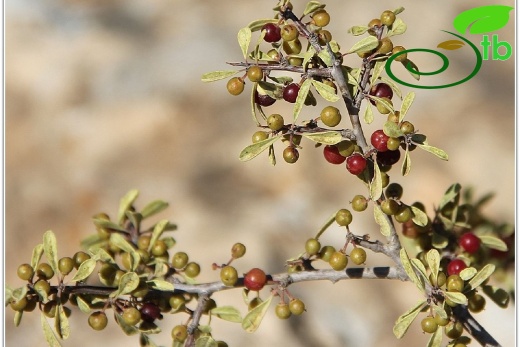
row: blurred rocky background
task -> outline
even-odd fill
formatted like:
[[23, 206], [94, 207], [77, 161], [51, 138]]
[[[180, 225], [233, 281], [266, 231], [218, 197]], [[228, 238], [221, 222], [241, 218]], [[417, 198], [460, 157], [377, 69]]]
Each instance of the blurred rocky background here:
[[[155, 199], [169, 200], [171, 207], [160, 215], [179, 224], [176, 249], [186, 251], [203, 266], [202, 282], [216, 280], [219, 274], [210, 270], [210, 263], [226, 261], [233, 242], [244, 242], [248, 248], [247, 256], [235, 264], [244, 272], [256, 265], [274, 273], [284, 270], [284, 260], [301, 253], [305, 240], [313, 235], [333, 211], [346, 205], [355, 194], [363, 193], [363, 187], [343, 168], [327, 164], [310, 142], [304, 142], [298, 165], [279, 164], [272, 168], [265, 155], [244, 164], [237, 159], [242, 148], [249, 144], [255, 128], [250, 115], [248, 93], [234, 98], [226, 92], [225, 81], [208, 84], [199, 81], [204, 72], [229, 69], [224, 62], [242, 60], [236, 37], [237, 30], [255, 19], [271, 17], [273, 1], [243, 1], [25, 0], [7, 0], [5, 4], [6, 137], [5, 224], [6, 283], [17, 287], [16, 266], [30, 260], [32, 249], [49, 228], [58, 236], [59, 256], [71, 255], [79, 248], [79, 241], [94, 231], [90, 217], [101, 210], [115, 216], [120, 198], [132, 187], [141, 190], [138, 208]], [[394, 167], [390, 178], [405, 185], [404, 201], [422, 200], [430, 212], [447, 187], [454, 182], [478, 188], [476, 193], [496, 192], [496, 197], [485, 210], [492, 218], [514, 222], [514, 56], [506, 61], [486, 60], [477, 76], [464, 84], [449, 89], [415, 90], [417, 97], [408, 117], [418, 129], [428, 135], [431, 144], [445, 149], [451, 157], [447, 163], [419, 150], [412, 153], [412, 171], [405, 180]], [[247, 334], [236, 324], [213, 320], [215, 338], [227, 340], [230, 346], [421, 346], [428, 341], [416, 323], [401, 342], [392, 337], [393, 321], [420, 298], [413, 285], [383, 280], [330, 283], [310, 283], [292, 286], [290, 290], [307, 302], [307, 314], [282, 322], [271, 311], [256, 334]], [[435, 48], [439, 42], [453, 38], [440, 30], [453, 30], [452, 20], [459, 12], [488, 2], [390, 0], [385, 2], [330, 1], [331, 24], [328, 28], [345, 49], [357, 41], [346, 32], [351, 25], [366, 24], [385, 10], [404, 6], [407, 10], [399, 16], [408, 24], [408, 32], [393, 41], [408, 48]], [[125, 336], [112, 321], [104, 332], [95, 333], [87, 326], [87, 317], [74, 311], [71, 320], [72, 335], [63, 346], [137, 346], [138, 339]], [[20, 328], [13, 327], [13, 312], [6, 310], [6, 343], [10, 346], [46, 346], [37, 314], [25, 314]], [[485, 312], [476, 316], [504, 346], [514, 345], [514, 308], [502, 310], [489, 301]], [[471, 50], [452, 55], [450, 72], [431, 79], [432, 84], [450, 83], [464, 75], [475, 65]], [[171, 326], [183, 322], [186, 316], [168, 316], [160, 324], [164, 331], [154, 341], [169, 346]], [[352, 230], [378, 237], [378, 228], [369, 217], [356, 215]], [[245, 312], [239, 290], [215, 295], [218, 304], [236, 304]], [[410, 56], [423, 70], [435, 70], [441, 62], [427, 56]], [[506, 27], [496, 32], [501, 41], [514, 42], [514, 17]], [[343, 234], [335, 227], [324, 235], [323, 242], [340, 246]], [[389, 264], [386, 259], [369, 254], [367, 266]], [[287, 116], [292, 108], [279, 102], [271, 108]], [[321, 108], [306, 108], [301, 117], [317, 117]], [[345, 64], [358, 66], [357, 56], [346, 56]], [[375, 125], [367, 127], [368, 135], [382, 124], [376, 114]], [[304, 10], [305, 1], [294, 1], [296, 12]], [[276, 147], [280, 160], [283, 147]], [[470, 38], [478, 46], [479, 37]], [[514, 7], [512, 0], [503, 3]]]

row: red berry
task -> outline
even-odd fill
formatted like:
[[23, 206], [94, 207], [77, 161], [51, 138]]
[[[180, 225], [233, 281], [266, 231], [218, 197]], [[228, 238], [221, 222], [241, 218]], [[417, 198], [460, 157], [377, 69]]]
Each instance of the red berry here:
[[360, 154], [353, 154], [346, 159], [347, 164], [346, 166], [348, 171], [354, 175], [358, 175], [362, 173], [366, 166], [366, 159]]
[[372, 134], [371, 139], [371, 143], [377, 151], [382, 152], [388, 151], [387, 144], [389, 137], [382, 131], [384, 130], [377, 130]]
[[152, 322], [156, 319], [163, 319], [162, 315], [158, 306], [152, 303], [145, 303], [141, 308], [140, 310], [142, 319], [147, 322]]
[[346, 157], [342, 156], [339, 152], [338, 148], [334, 145], [328, 145], [324, 147], [323, 153], [326, 160], [330, 163], [335, 164], [339, 164], [343, 163], [346, 159]]
[[479, 238], [472, 233], [471, 232], [467, 232], [460, 237], [459, 241], [459, 245], [467, 252], [471, 254], [472, 254], [478, 251], [481, 242]]
[[273, 98], [266, 94], [262, 95], [255, 91], [255, 103], [256, 103], [261, 106], [268, 107], [266, 106], [270, 106], [275, 103], [276, 99]]
[[264, 271], [258, 268], [253, 268], [245, 275], [244, 280], [244, 284], [246, 288], [252, 291], [258, 291], [262, 289], [266, 283], [267, 281], [267, 277]]
[[[393, 92], [390, 86], [384, 83], [380, 83], [373, 86], [372, 87], [369, 93], [370, 95], [381, 98], [386, 97], [391, 100], [393, 96]], [[370, 99], [370, 101], [374, 106], [376, 103], [374, 100]]]
[[266, 32], [264, 38], [265, 41], [271, 43], [278, 42], [281, 38], [281, 30], [279, 26], [272, 23], [267, 23], [262, 27], [262, 31], [265, 30]]
[[398, 162], [400, 158], [400, 152], [399, 150], [391, 151], [388, 150], [384, 152], [378, 152], [377, 155], [377, 162], [383, 165], [390, 166]]
[[447, 269], [448, 275], [457, 275], [463, 270], [466, 268], [467, 268], [467, 266], [463, 260], [459, 259], [455, 258], [457, 259], [454, 259], [448, 264]]
[[283, 93], [283, 99], [288, 102], [293, 103], [296, 101], [300, 87], [299, 85], [295, 83], [291, 83], [284, 88]]

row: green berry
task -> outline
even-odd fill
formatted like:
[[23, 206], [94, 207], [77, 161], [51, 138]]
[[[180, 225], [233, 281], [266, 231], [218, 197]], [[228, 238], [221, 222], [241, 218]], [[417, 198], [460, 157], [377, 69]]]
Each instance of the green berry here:
[[330, 22], [330, 17], [329, 13], [325, 10], [318, 10], [312, 14], [312, 20], [315, 25], [319, 27], [323, 27], [327, 26]]
[[479, 294], [475, 294], [469, 298], [468, 301], [468, 307], [471, 312], [476, 313], [481, 312], [485, 307], [486, 301], [484, 297]]
[[244, 256], [246, 252], [246, 246], [241, 243], [235, 243], [232, 247], [231, 251], [232, 257], [232, 258], [236, 259], [240, 258]]
[[81, 264], [85, 261], [89, 259], [90, 259], [90, 255], [87, 254], [87, 253], [80, 251], [76, 253], [75, 253], [73, 257], [74, 262], [74, 266], [77, 270]]
[[176, 294], [169, 298], [169, 304], [173, 310], [178, 311], [184, 307], [186, 300], [183, 295], [177, 294]]
[[400, 130], [405, 134], [410, 134], [414, 132], [415, 131], [414, 126], [413, 124], [408, 121], [405, 121], [401, 123]]
[[329, 245], [322, 247], [319, 253], [319, 258], [324, 261], [327, 262], [329, 262], [331, 255], [336, 251], [334, 247]]
[[292, 164], [296, 162], [299, 158], [299, 153], [297, 149], [293, 147], [289, 146], [290, 147], [285, 148], [283, 152], [283, 159], [288, 163]]
[[30, 280], [33, 276], [34, 274], [34, 270], [30, 264], [23, 264], [18, 267], [17, 272], [18, 277], [23, 280], [26, 281]]
[[197, 277], [200, 273], [200, 266], [199, 264], [194, 262], [191, 262], [187, 264], [185, 270], [184, 270], [186, 275], [189, 277], [193, 278]]
[[141, 281], [140, 282], [136, 289], [134, 289], [131, 293], [131, 295], [137, 298], [141, 298], [145, 297], [148, 293], [149, 292], [149, 288], [145, 281]]
[[58, 268], [61, 274], [64, 275], [64, 276], [69, 274], [74, 268], [75, 263], [73, 259], [69, 257], [64, 257], [58, 260]]
[[459, 338], [462, 335], [463, 331], [463, 324], [458, 321], [456, 322], [450, 322], [444, 327], [445, 334], [448, 338], [453, 339]]
[[403, 189], [401, 185], [397, 183], [392, 183], [388, 185], [385, 191], [385, 194], [387, 198], [393, 198], [398, 200], [402, 197], [403, 191]]
[[[387, 114], [391, 113], [391, 109], [389, 108], [384, 104], [380, 101], [378, 101], [380, 100], [376, 101], [376, 107], [378, 111], [382, 114]], [[393, 103], [392, 102], [389, 98], [385, 97], [380, 99], [384, 100], [387, 104], [388, 104], [393, 107]]]
[[289, 303], [289, 308], [291, 313], [295, 315], [301, 315], [305, 310], [305, 306], [303, 302], [299, 299], [293, 298]]
[[320, 116], [321, 121], [327, 126], [331, 127], [335, 127], [336, 126], [340, 123], [341, 119], [341, 115], [339, 111], [340, 110], [335, 107], [331, 106], [327, 106], [321, 111]]
[[141, 319], [141, 313], [137, 308], [133, 307], [129, 307], [123, 311], [122, 318], [125, 323], [131, 326], [133, 326], [138, 323]]
[[421, 326], [424, 332], [429, 333], [433, 333], [437, 330], [438, 326], [433, 317], [425, 317], [421, 322]]
[[154, 256], [159, 257], [167, 253], [168, 247], [164, 241], [162, 240], [156, 240], [154, 244], [151, 249], [151, 254]]
[[381, 209], [385, 214], [390, 215], [395, 215], [399, 210], [399, 205], [395, 200], [391, 199], [385, 199], [381, 204]]
[[255, 143], [265, 140], [268, 138], [268, 133], [263, 131], [256, 131], [252, 136], [252, 142]]
[[147, 235], [140, 235], [137, 242], [138, 249], [143, 250], [148, 250], [148, 248], [150, 244], [151, 236]]
[[35, 283], [33, 288], [38, 292], [41, 293], [43, 292], [47, 294], [47, 295], [50, 293], [51, 289], [50, 283], [45, 280], [41, 279], [42, 280], [39, 280]]
[[247, 71], [247, 75], [248, 79], [252, 82], [258, 82], [262, 80], [263, 78], [263, 70], [258, 66], [251, 66]]
[[[402, 46], [394, 46], [394, 47], [392, 50], [392, 55], [394, 55], [401, 52], [407, 50]], [[407, 53], [404, 53], [395, 58], [395, 61], [402, 62], [406, 61], [407, 59]]]
[[39, 278], [48, 280], [52, 278], [54, 275], [54, 271], [51, 266], [47, 263], [41, 263], [37, 266], [36, 270], [36, 274]]
[[176, 325], [172, 330], [171, 335], [173, 339], [174, 340], [180, 342], [184, 342], [188, 336], [187, 327], [186, 325]]
[[308, 255], [311, 256], [316, 254], [320, 251], [321, 245], [319, 241], [313, 238], [311, 238], [307, 240], [305, 245], [305, 249]]
[[411, 210], [409, 206], [403, 205], [402, 204], [397, 212], [394, 217], [397, 222], [401, 223], [405, 223], [411, 220], [413, 216], [413, 212]]
[[335, 219], [339, 226], [346, 226], [350, 224], [352, 221], [352, 216], [351, 212], [347, 209], [340, 209], [336, 214]]
[[301, 41], [297, 38], [291, 41], [283, 41], [282, 47], [286, 54], [291, 55], [295, 55], [299, 54], [302, 50], [302, 45]]
[[345, 140], [335, 145], [337, 147], [338, 151], [342, 156], [347, 157], [351, 155], [355, 150], [355, 145], [352, 141], [346, 140]]
[[459, 275], [450, 275], [447, 280], [446, 284], [447, 286], [447, 290], [450, 292], [460, 292], [463, 290], [464, 286], [464, 282]]
[[281, 28], [281, 35], [283, 40], [286, 41], [291, 41], [295, 40], [298, 36], [299, 34], [298, 30], [296, 26], [291, 24], [288, 24]]
[[107, 264], [103, 264], [99, 271], [99, 277], [103, 280], [109, 285], [112, 285], [114, 281], [117, 270], [119, 270], [117, 267], [111, 264], [105, 263]]
[[393, 137], [389, 137], [388, 141], [387, 142], [387, 146], [388, 150], [392, 151], [396, 150], [400, 147], [401, 141], [397, 138]]
[[224, 267], [223, 267], [220, 272], [220, 278], [224, 285], [229, 286], [234, 286], [238, 279], [238, 273], [236, 269], [232, 266], [228, 265]]
[[245, 83], [244, 83], [243, 79], [242, 79], [238, 77], [233, 77], [228, 81], [227, 85], [227, 89], [230, 94], [235, 96], [239, 95], [243, 92]]
[[394, 22], [396, 18], [396, 16], [393, 11], [387, 10], [381, 13], [380, 19], [382, 24], [387, 26], [391, 26]]
[[250, 311], [255, 308], [263, 302], [263, 301], [260, 297], [256, 297], [249, 301], [248, 306], [248, 311]]
[[386, 37], [382, 39], [381, 40], [376, 50], [376, 52], [379, 54], [387, 54], [391, 52], [393, 48], [393, 43], [390, 38]]
[[366, 252], [363, 248], [357, 247], [355, 247], [351, 252], [350, 254], [350, 258], [354, 264], [359, 265], [365, 263], [367, 256]]
[[272, 114], [268, 117], [267, 122], [267, 124], [270, 129], [274, 131], [277, 131], [283, 128], [284, 124], [284, 118], [279, 114]]
[[336, 251], [331, 255], [329, 260], [329, 264], [334, 270], [339, 271], [340, 271], [346, 268], [348, 261], [347, 256], [343, 253], [339, 251]]
[[99, 331], [105, 329], [108, 323], [108, 321], [107, 317], [105, 313], [100, 311], [98, 311], [91, 314], [88, 319], [88, 323], [91, 328], [97, 331]]
[[450, 322], [449, 319], [445, 319], [441, 317], [437, 314], [436, 314], [434, 318], [435, 322], [438, 326], [445, 326]]
[[10, 303], [10, 307], [15, 311], [23, 311], [26, 307], [28, 302], [26, 297], [22, 297], [19, 301], [13, 301]]
[[275, 307], [275, 312], [277, 317], [281, 319], [288, 319], [292, 314], [288, 304], [281, 302]]
[[176, 253], [175, 253], [172, 259], [172, 266], [176, 269], [181, 269], [185, 267], [188, 262], [189, 258], [187, 254], [184, 252], [178, 252]]
[[355, 195], [351, 203], [352, 205], [352, 209], [355, 211], [360, 212], [365, 211], [368, 205], [368, 201], [364, 196], [360, 195]]

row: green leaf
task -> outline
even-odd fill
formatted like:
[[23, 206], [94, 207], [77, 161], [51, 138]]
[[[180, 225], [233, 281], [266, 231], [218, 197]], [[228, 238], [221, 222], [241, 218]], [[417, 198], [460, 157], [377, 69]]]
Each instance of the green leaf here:
[[275, 166], [276, 164], [276, 158], [274, 150], [274, 146], [272, 144], [269, 148], [269, 152], [268, 154], [269, 160], [271, 165]]
[[432, 249], [427, 252], [426, 257], [427, 262], [429, 267], [431, 271], [431, 275], [433, 280], [433, 283], [437, 283], [437, 276], [439, 271], [440, 263], [440, 257], [439, 253], [436, 249]]
[[164, 291], [173, 291], [174, 289], [174, 284], [171, 283], [167, 281], [155, 278], [155, 279], [145, 282], [149, 284], [150, 284], [152, 288], [157, 290]]
[[44, 251], [44, 247], [43, 244], [39, 244], [35, 246], [32, 253], [31, 264], [32, 268], [35, 269], [36, 269], [42, 256]]
[[115, 223], [111, 221], [105, 219], [93, 218], [93, 222], [96, 227], [112, 230], [124, 232], [127, 232], [126, 229]]
[[247, 55], [252, 35], [252, 31], [249, 27], [245, 27], [241, 29], [240, 29], [237, 35], [238, 42], [243, 54], [245, 60], [246, 58], [247, 60]]
[[368, 98], [373, 100], [376, 101], [376, 106], [378, 102], [385, 106], [386, 109], [390, 110], [390, 111], [393, 115], [395, 112], [395, 111], [392, 104], [391, 104], [386, 100], [382, 98], [376, 97], [371, 95], [367, 95]]
[[394, 14], [397, 15], [401, 13], [405, 10], [404, 7], [400, 7], [394, 10], [393, 11]]
[[395, 336], [399, 339], [403, 337], [414, 320], [418, 314], [419, 314], [426, 303], [426, 300], [419, 300], [417, 304], [407, 311], [400, 316], [396, 321], [393, 328], [393, 332]]
[[422, 279], [425, 283], [430, 281], [424, 265], [420, 259], [415, 258], [410, 260], [414, 268], [418, 271], [422, 278]]
[[49, 324], [46, 319], [46, 317], [42, 310], [41, 315], [41, 323], [45, 338], [49, 347], [61, 347], [61, 345], [56, 337], [53, 332]]
[[441, 347], [443, 334], [442, 335], [443, 329], [441, 326], [438, 326], [437, 330], [433, 333], [428, 342], [427, 347]]
[[507, 251], [508, 249], [507, 244], [502, 240], [494, 236], [490, 235], [480, 235], [478, 236], [482, 243], [483, 244], [489, 248], [495, 249], [501, 251]]
[[482, 6], [473, 8], [463, 12], [456, 16], [453, 22], [453, 25], [456, 30], [462, 34], [465, 34], [468, 28], [470, 34], [483, 34], [503, 28], [509, 22], [509, 12], [514, 9], [513, 7], [501, 5], [489, 5], [487, 6]]
[[381, 76], [380, 79], [385, 83], [390, 86], [394, 93], [396, 95], [401, 99], [402, 99], [402, 95], [401, 91], [395, 82], [392, 80], [383, 76]]
[[352, 47], [347, 53], [366, 52], [370, 51], [377, 47], [379, 44], [379, 42], [377, 38], [373, 36], [369, 36], [359, 41], [355, 44]]
[[417, 144], [422, 149], [435, 155], [439, 158], [446, 161], [448, 160], [448, 154], [444, 151], [441, 149], [437, 148], [433, 146]]
[[200, 336], [195, 342], [195, 347], [218, 347], [218, 343], [210, 336]]
[[407, 26], [402, 20], [401, 18], [396, 18], [395, 22], [392, 24], [391, 28], [392, 29], [388, 31], [387, 36], [388, 37], [389, 37], [402, 34], [405, 32], [406, 32]]
[[350, 33], [355, 36], [358, 36], [363, 34], [369, 30], [368, 26], [354, 26], [348, 29], [348, 33]]
[[327, 101], [331, 102], [335, 102], [339, 100], [340, 98], [336, 93], [335, 89], [321, 82], [312, 79], [312, 83], [318, 93]]
[[314, 0], [308, 2], [303, 13], [304, 16], [316, 11], [325, 7], [325, 5], [320, 3], [319, 1], [314, 1]]
[[401, 172], [402, 176], [407, 176], [411, 169], [411, 160], [408, 148], [408, 146], [405, 151], [404, 159], [402, 163]]
[[443, 292], [445, 297], [453, 302], [458, 304], [467, 305], [467, 298], [463, 293], [455, 292]]
[[96, 260], [91, 258], [83, 262], [79, 267], [72, 279], [73, 282], [81, 281], [87, 278], [94, 271], [96, 264]]
[[373, 69], [372, 75], [370, 79], [370, 85], [372, 85], [376, 82], [384, 68], [386, 63], [386, 61], [380, 60], [378, 61], [376, 61], [376, 62]]
[[295, 123], [298, 117], [306, 99], [309, 92], [312, 81], [313, 80], [309, 78], [304, 81], [300, 87], [296, 101], [293, 110], [293, 122]]
[[110, 298], [116, 298], [121, 295], [125, 295], [132, 292], [134, 290], [138, 287], [140, 280], [138, 275], [134, 272], [128, 272], [121, 276], [121, 278], [119, 284], [118, 289], [110, 294]]
[[328, 50], [324, 49], [318, 53], [318, 57], [325, 63], [325, 65], [329, 67], [333, 65], [333, 59]]
[[240, 72], [239, 70], [222, 70], [220, 71], [215, 71], [203, 74], [201, 78], [202, 82], [211, 82], [228, 78]]
[[470, 267], [463, 269], [459, 274], [459, 276], [465, 281], [467, 281], [474, 277], [477, 272], [477, 270], [476, 269], [472, 267]]
[[446, 192], [442, 198], [439, 205], [439, 209], [441, 209], [449, 203], [455, 200], [459, 201], [458, 200], [460, 195], [461, 188], [461, 184], [456, 183], [452, 185], [451, 185]]
[[277, 135], [279, 136], [272, 137], [267, 139], [250, 145], [245, 148], [240, 154], [239, 159], [242, 161], [248, 161], [254, 158], [271, 146], [271, 145], [282, 137], [282, 135]]
[[491, 264], [486, 264], [469, 282], [468, 284], [472, 290], [476, 288], [492, 275], [495, 269], [495, 265]]
[[428, 223], [428, 218], [425, 212], [424, 212], [420, 209], [412, 205], [410, 207], [412, 211], [414, 216], [413, 215], [412, 221], [416, 224], [420, 226], [426, 226]]
[[106, 263], [107, 262], [115, 265], [115, 261], [112, 257], [105, 249], [97, 247], [93, 247], [88, 250], [91, 255], [93, 255], [90, 257], [96, 260], [99, 260]]
[[23, 316], [23, 312], [25, 311], [15, 311], [14, 318], [14, 323], [15, 327], [18, 327], [20, 324]]
[[50, 229], [44, 233], [43, 238], [43, 243], [44, 253], [50, 266], [51, 266], [55, 273], [59, 273], [58, 265], [57, 244], [56, 238], [54, 233]]
[[235, 307], [229, 306], [221, 306], [215, 308], [211, 310], [211, 313], [221, 319], [228, 321], [237, 323], [241, 323], [242, 322], [242, 318], [240, 313]]
[[260, 30], [265, 24], [270, 23], [277, 23], [278, 21], [278, 19], [270, 18], [268, 19], [262, 19], [256, 20], [248, 24], [248, 26], [251, 30], [253, 32]]
[[[151, 236], [150, 243], [148, 247], [148, 252], [151, 252], [151, 250], [155, 243], [161, 236], [165, 230], [166, 227], [168, 223], [168, 220], [164, 219], [158, 222], [154, 227], [154, 229]], [[132, 250], [133, 252], [133, 247]]]
[[336, 131], [324, 131], [326, 132], [308, 133], [304, 133], [301, 135], [312, 141], [320, 143], [329, 145], [333, 145], [338, 143], [342, 141], [342, 136], [340, 132]]
[[13, 300], [17, 302], [19, 301], [26, 296], [28, 292], [28, 287], [26, 286], [22, 286], [24, 287], [17, 288], [13, 290], [12, 291], [11, 295]]
[[110, 237], [110, 241], [113, 246], [117, 247], [122, 250], [129, 253], [132, 253], [136, 251], [135, 249], [121, 234], [117, 233], [112, 233]]
[[447, 246], [449, 242], [448, 238], [444, 236], [439, 234], [440, 233], [433, 232], [432, 237], [432, 246], [438, 249], [442, 249], [446, 247], [448, 247]]
[[373, 111], [370, 103], [367, 103], [366, 106], [364, 114], [364, 120], [366, 124], [370, 124], [373, 122], [374, 118]]
[[80, 295], [76, 296], [76, 301], [81, 312], [88, 314], [91, 312], [90, 306], [88, 304]]
[[391, 121], [386, 121], [383, 127], [383, 132], [388, 136], [397, 138], [404, 135], [400, 128], [399, 127], [396, 123]]
[[498, 306], [502, 308], [506, 308], [508, 305], [510, 299], [510, 295], [507, 292], [501, 288], [489, 285], [486, 285], [482, 287], [485, 294], [491, 298], [493, 302], [495, 302]]
[[381, 197], [383, 188], [382, 185], [382, 177], [380, 169], [378, 164], [376, 162], [374, 165], [374, 177], [371, 183], [370, 184], [370, 196], [373, 201], [377, 200]]
[[142, 220], [143, 219], [141, 214], [137, 212], [127, 211], [126, 210], [125, 215], [133, 226], [138, 230], [140, 229], [140, 225]]
[[126, 211], [129, 210], [132, 205], [137, 198], [139, 194], [139, 192], [137, 189], [133, 189], [128, 192], [120, 201], [119, 209], [118, 214], [118, 222], [121, 226], [124, 220]]
[[443, 319], [448, 319], [448, 316], [445, 310], [441, 306], [433, 304], [434, 305], [431, 305], [432, 310], [437, 314]]
[[244, 318], [242, 322], [242, 327], [246, 332], [251, 333], [255, 332], [258, 328], [270, 305], [274, 295], [270, 295], [269, 298], [264, 301], [250, 311], [248, 313]]
[[404, 269], [411, 281], [422, 291], [424, 291], [424, 286], [414, 270], [412, 264], [406, 251], [403, 247], [400, 251], [400, 258]]
[[390, 235], [391, 231], [391, 225], [390, 225], [386, 215], [382, 212], [381, 208], [376, 204], [374, 204], [374, 218], [377, 224], [380, 225], [380, 230], [381, 234], [387, 237]]
[[142, 218], [147, 218], [162, 211], [168, 207], [170, 205], [166, 202], [161, 200], [155, 200], [144, 207], [141, 212]]
[[403, 120], [412, 104], [413, 104], [415, 97], [415, 93], [412, 91], [407, 94], [404, 99], [401, 106], [399, 118], [399, 122], [401, 122]]
[[303, 57], [302, 67], [303, 66], [305, 70], [305, 68], [310, 61], [314, 56], [316, 53], [315, 49], [311, 46], [305, 53]]
[[62, 339], [66, 339], [69, 337], [70, 333], [70, 326], [62, 304], [57, 305], [57, 309], [55, 317], [55, 330], [58, 336]]
[[139, 333], [139, 329], [137, 327], [126, 324], [120, 315], [114, 312], [114, 315], [116, 322], [120, 327], [126, 335], [130, 336]]

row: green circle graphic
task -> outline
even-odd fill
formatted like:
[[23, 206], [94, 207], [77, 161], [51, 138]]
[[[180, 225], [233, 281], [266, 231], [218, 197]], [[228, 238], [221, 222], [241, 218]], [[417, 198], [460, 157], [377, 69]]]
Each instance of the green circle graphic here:
[[429, 72], [420, 72], [414, 69], [411, 63], [405, 65], [406, 69], [411, 72], [420, 75], [435, 75], [443, 72], [449, 67], [449, 59], [442, 53], [434, 50], [421, 48], [411, 49], [402, 51], [391, 56], [386, 62], [385, 67], [386, 72], [391, 79], [403, 85], [414, 88], [427, 89], [438, 89], [451, 87], [465, 82], [474, 77], [480, 69], [482, 65], [482, 57], [480, 52], [474, 44], [462, 36], [448, 31], [442, 30], [445, 32], [453, 35], [461, 39], [471, 47], [475, 53], [477, 59], [473, 71], [466, 77], [456, 82], [438, 86], [423, 86], [406, 82], [398, 78], [391, 70], [391, 64], [396, 58], [402, 54], [405, 54], [409, 52], [424, 52], [437, 55], [443, 60], [443, 64], [441, 68], [435, 71]]

